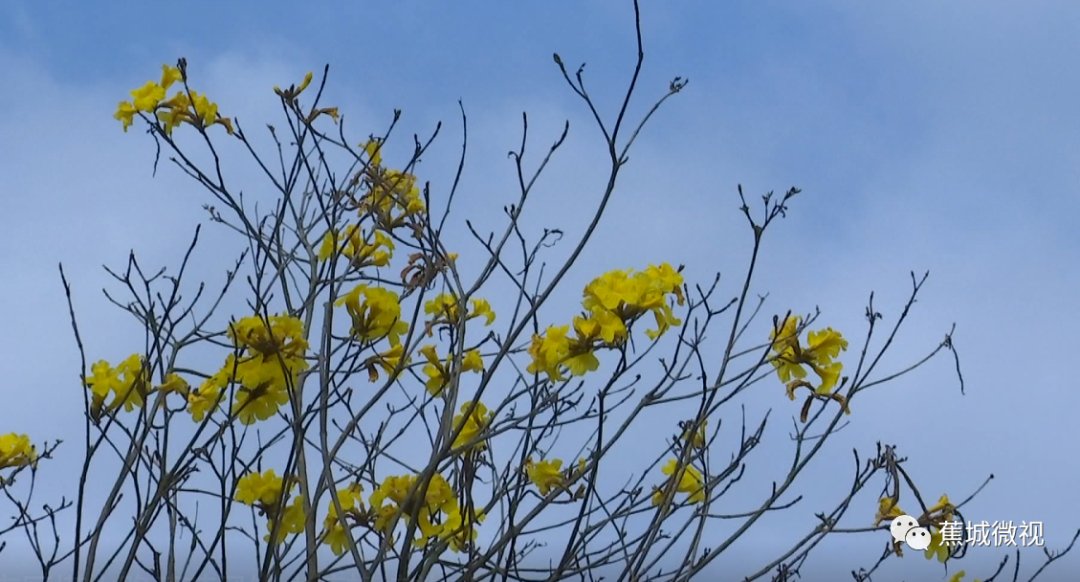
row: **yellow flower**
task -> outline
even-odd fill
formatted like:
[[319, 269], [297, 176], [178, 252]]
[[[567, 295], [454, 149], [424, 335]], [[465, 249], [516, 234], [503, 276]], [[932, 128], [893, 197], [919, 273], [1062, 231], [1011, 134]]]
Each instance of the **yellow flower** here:
[[192, 104], [196, 118], [200, 120], [203, 127], [208, 127], [214, 123], [217, 119], [218, 104], [210, 101], [203, 93], [202, 95], [192, 90], [191, 95]]
[[124, 101], [119, 103], [116, 111], [114, 114], [114, 118], [122, 122], [124, 132], [126, 132], [133, 123], [134, 117], [138, 110], [135, 107], [131, 102]]
[[171, 372], [166, 375], [165, 381], [161, 385], [157, 387], [157, 390], [163, 393], [175, 393], [186, 397], [189, 392], [189, 384], [181, 377], [177, 374]]
[[935, 520], [939, 522], [946, 521], [952, 521], [954, 512], [956, 508], [951, 502], [949, 498], [946, 494], [943, 494], [935, 505], [926, 510], [928, 515], [932, 515], [936, 513], [940, 514], [941, 519]]
[[379, 378], [376, 366], [380, 367], [389, 375], [394, 374], [402, 365], [410, 363], [410, 358], [404, 357], [404, 364], [402, 361], [404, 354], [404, 346], [400, 344], [394, 345], [388, 350], [378, 353], [365, 361], [365, 365], [368, 371], [370, 381], [375, 382]]
[[9, 433], [0, 435], [0, 469], [27, 466], [33, 463], [37, 460], [37, 454], [35, 449], [28, 436], [24, 434]]
[[171, 135], [174, 129], [183, 122], [192, 120], [192, 115], [189, 110], [190, 106], [190, 101], [186, 92], [178, 90], [172, 98], [162, 103], [162, 107], [155, 113], [162, 124], [166, 135]]
[[131, 91], [134, 108], [139, 111], [147, 112], [151, 112], [156, 108], [158, 104], [165, 96], [165, 88], [153, 81], [149, 81], [141, 87]]
[[874, 521], [875, 527], [885, 521], [890, 521], [895, 518], [906, 514], [899, 506], [897, 500], [890, 497], [884, 497], [879, 500], [879, 507]]
[[114, 368], [107, 361], [101, 360], [91, 365], [91, 375], [86, 381], [88, 387], [94, 395], [95, 401], [104, 404], [111, 392], [113, 400], [107, 405], [114, 411], [122, 405], [127, 412], [142, 405], [150, 389], [149, 369], [145, 366], [140, 354], [132, 354]]
[[459, 314], [458, 303], [456, 297], [449, 293], [440, 293], [435, 297], [426, 302], [424, 308], [425, 313], [433, 316], [436, 321], [446, 321], [452, 323], [456, 322]]
[[940, 563], [944, 563], [949, 559], [951, 552], [951, 548], [947, 545], [943, 543], [943, 537], [941, 532], [935, 527], [931, 527], [931, 539], [929, 547], [924, 552], [924, 556], [927, 560], [936, 558]]
[[162, 64], [162, 78], [160, 85], [164, 91], [169, 89], [172, 84], [182, 79], [182, 74], [178, 68], [167, 64]]
[[588, 372], [597, 370], [599, 366], [599, 361], [592, 351], [584, 351], [584, 352], [568, 357], [564, 362], [572, 376], [582, 376]]
[[485, 320], [485, 325], [491, 325], [494, 321], [496, 316], [487, 300], [480, 298], [473, 298], [470, 303], [472, 308], [468, 316], [470, 318], [474, 318], [483, 317]]
[[368, 155], [371, 166], [377, 167], [381, 166], [382, 159], [381, 152], [381, 142], [374, 139], [362, 144], [362, 147]]
[[566, 335], [570, 326], [549, 326], [543, 336], [534, 335], [528, 351], [533, 360], [526, 369], [530, 373], [545, 373], [553, 381], [560, 381], [564, 379], [561, 367], [565, 366], [573, 376], [581, 376], [590, 371], [595, 371], [599, 366], [599, 362], [588, 343], [579, 340], [572, 342]]
[[374, 240], [369, 242], [362, 232], [361, 227], [354, 224], [347, 227], [344, 232], [328, 231], [324, 236], [318, 254], [320, 260], [327, 260], [335, 255], [335, 235], [337, 239], [337, 248], [342, 256], [348, 257], [357, 268], [368, 266], [386, 266], [390, 262], [395, 246], [391, 238], [384, 232], [380, 230], [371, 231]]
[[401, 320], [401, 308], [398, 295], [386, 289], [360, 284], [350, 292], [337, 300], [336, 305], [344, 305], [352, 320], [351, 334], [357, 339], [375, 342], [386, 336], [392, 346], [400, 343], [400, 335], [407, 333], [408, 325]]
[[812, 354], [810, 358], [817, 362], [828, 363], [833, 359], [839, 356], [840, 351], [848, 349], [848, 341], [838, 332], [829, 327], [822, 330], [808, 332], [808, 346], [807, 350]]
[[657, 266], [651, 265], [641, 272], [614, 270], [597, 277], [585, 287], [583, 305], [586, 310], [595, 315], [605, 311], [612, 313], [625, 323], [635, 320], [644, 313], [651, 312], [657, 325], [656, 330], [646, 330], [646, 335], [654, 340], [671, 327], [682, 324], [675, 316], [667, 299], [667, 295], [673, 295], [680, 306], [685, 302], [681, 287], [683, 280], [681, 274], [667, 263]]
[[[298, 534], [304, 531], [305, 519], [305, 514], [303, 510], [303, 501], [302, 497], [298, 496], [293, 499], [291, 504], [282, 509], [280, 524], [276, 533], [276, 543], [281, 543], [290, 534]], [[268, 533], [264, 536], [264, 541], [270, 541], [270, 532], [273, 532], [276, 520], [270, 517], [267, 521], [267, 529]]]
[[[473, 442], [486, 430], [494, 415], [478, 400], [475, 405], [471, 402], [467, 402], [461, 406], [459, 414], [455, 415], [452, 426], [455, 431], [460, 430], [452, 445], [453, 449], [459, 449]], [[482, 441], [470, 447], [470, 451], [481, 451], [486, 448], [486, 443]], [[471, 413], [465, 416], [471, 408]]]
[[282, 495], [283, 489], [283, 479], [277, 475], [273, 469], [268, 469], [262, 473], [255, 472], [247, 473], [238, 480], [234, 497], [238, 501], [250, 506], [258, 504], [266, 508], [275, 506]]
[[231, 381], [235, 367], [235, 358], [233, 354], [228, 354], [225, 365], [202, 383], [197, 390], [189, 391], [187, 395], [188, 405], [188, 410], [195, 422], [202, 422], [208, 412], [218, 404], [222, 391]]
[[561, 469], [563, 461], [559, 459], [544, 460], [534, 463], [530, 457], [526, 460], [525, 469], [526, 473], [531, 482], [536, 486], [541, 495], [546, 495], [553, 489], [562, 487], [564, 483], [564, 477]]
[[423, 503], [407, 502], [410, 491], [417, 484], [415, 475], [387, 476], [369, 499], [375, 517], [373, 527], [384, 534], [391, 534], [390, 525], [399, 513], [402, 519], [408, 520], [417, 519], [420, 538], [412, 540], [413, 544], [425, 544], [429, 538], [446, 535], [445, 527], [448, 516], [457, 510], [457, 501], [454, 490], [446, 479], [440, 473], [435, 473], [429, 482]]
[[569, 353], [570, 348], [569, 340], [566, 336], [569, 326], [553, 326], [548, 327], [544, 335], [534, 335], [528, 353], [533, 358], [526, 370], [530, 373], [545, 373], [554, 381], [559, 381], [563, 379], [560, 369], [562, 363]]
[[302, 358], [307, 347], [307, 341], [304, 335], [303, 322], [296, 317], [283, 315], [271, 316], [265, 320], [260, 316], [256, 315], [243, 318], [234, 323], [228, 330], [228, 334], [238, 348], [249, 348], [265, 358], [275, 357], [280, 354], [282, 358], [289, 359]]
[[298, 384], [300, 373], [309, 368], [304, 356], [307, 346], [302, 322], [296, 317], [280, 315], [270, 317], [265, 320], [259, 316], [251, 316], [240, 319], [229, 328], [228, 334], [238, 349], [243, 349], [246, 353], [236, 365], [236, 379], [242, 385], [237, 391], [232, 410], [243, 424], [251, 424], [258, 420], [268, 419], [276, 413], [280, 406], [288, 402], [290, 390]]
[[423, 212], [425, 208], [415, 175], [390, 169], [384, 169], [375, 163], [367, 168], [367, 182], [370, 188], [357, 207], [361, 217], [371, 214], [379, 226], [389, 230], [402, 225], [409, 216]]
[[776, 368], [780, 380], [786, 383], [794, 379], [799, 379], [806, 376], [806, 372], [799, 363], [798, 358], [799, 345], [798, 340], [798, 327], [801, 319], [796, 316], [790, 316], [785, 319], [779, 333], [775, 330], [770, 334], [770, 338], [773, 342], [772, 348], [776, 355], [772, 361], [772, 365]]
[[799, 341], [798, 334], [799, 318], [792, 316], [786, 319], [782, 328], [778, 333], [774, 330], [771, 336], [774, 356], [771, 361], [781, 381], [787, 385], [789, 398], [794, 399], [794, 388], [809, 385], [800, 381], [807, 376], [805, 365], [819, 377], [821, 383], [813, 390], [819, 395], [826, 396], [830, 395], [839, 382], [843, 368], [842, 363], [833, 360], [848, 347], [848, 341], [838, 332], [830, 328], [809, 332], [807, 336], [807, 344], [804, 348]]
[[462, 514], [461, 508], [456, 505], [445, 516], [441, 530], [440, 539], [447, 541], [450, 549], [455, 552], [461, 552], [470, 544], [475, 541], [478, 534], [476, 530], [476, 524], [483, 522], [485, 517], [482, 511], [471, 509], [471, 517], [465, 518]]
[[429, 361], [423, 368], [423, 372], [428, 378], [425, 384], [427, 390], [433, 396], [438, 396], [448, 381], [447, 377], [448, 373], [437, 353], [435, 345], [427, 345], [420, 349], [420, 353]]
[[702, 423], [698, 429], [691, 434], [691, 431], [693, 422], [691, 421], [684, 423], [685, 425], [682, 436], [683, 440], [689, 445], [697, 449], [703, 449], [706, 443], [706, 430], [708, 422], [708, 419], [703, 419]]
[[278, 86], [273, 86], [273, 91], [280, 96], [287, 99], [294, 99], [308, 87], [313, 79], [313, 72], [309, 71], [304, 78], [299, 86], [293, 86], [288, 90], [284, 91]]
[[462, 371], [482, 372], [484, 369], [484, 363], [479, 351], [474, 349], [467, 351], [464, 353], [461, 367]]
[[615, 347], [623, 344], [627, 337], [627, 330], [623, 321], [615, 313], [605, 310], [599, 310], [584, 316], [575, 316], [573, 324], [579, 338], [590, 343], [595, 340], [599, 340], [609, 347]]
[[[453, 363], [452, 355], [448, 355], [445, 361], [441, 360], [437, 353], [435, 345], [427, 345], [419, 350], [428, 362], [423, 368], [423, 372], [428, 378], [424, 385], [432, 396], [439, 396], [453, 375], [451, 368]], [[483, 360], [477, 350], [468, 350], [463, 355], [460, 371], [482, 372], [484, 367]]]
[[966, 573], [964, 570], [960, 570], [955, 573], [949, 578], [948, 582], [961, 582]]
[[[324, 523], [325, 536], [322, 543], [330, 546], [335, 556], [342, 556], [348, 547], [349, 530], [341, 525], [334, 503], [331, 501]], [[337, 499], [345, 516], [363, 511], [362, 488], [359, 483], [353, 483], [347, 487], [337, 491]]]
[[[680, 467], [677, 459], [670, 459], [662, 469], [663, 474], [669, 477], [669, 481], [679, 472], [676, 491], [688, 494], [687, 502], [693, 504], [705, 501], [704, 479], [700, 471], [689, 463], [684, 467]], [[652, 500], [654, 505], [660, 505], [664, 497], [664, 490], [659, 488], [654, 491]]]
[[268, 381], [259, 384], [254, 387], [249, 387], [246, 383], [237, 390], [231, 413], [239, 419], [242, 424], [249, 425], [255, 422], [268, 419], [274, 415], [282, 405], [288, 403], [289, 399], [288, 392], [281, 386]]

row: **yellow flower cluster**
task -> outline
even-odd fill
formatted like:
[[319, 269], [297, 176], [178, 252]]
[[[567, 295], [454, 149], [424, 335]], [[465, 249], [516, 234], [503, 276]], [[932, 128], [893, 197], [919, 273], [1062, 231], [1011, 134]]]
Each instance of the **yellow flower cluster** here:
[[[111, 410], [115, 410], [122, 406], [128, 412], [137, 407], [141, 407], [150, 391], [150, 372], [141, 355], [134, 353], [114, 367], [103, 359], [91, 365], [91, 375], [86, 380], [87, 387], [92, 391], [95, 411], [105, 404]], [[111, 401], [108, 397], [112, 394]]]
[[830, 328], [808, 332], [806, 347], [801, 345], [798, 336], [800, 317], [790, 316], [785, 321], [778, 334], [775, 329], [771, 335], [774, 357], [771, 361], [781, 381], [787, 385], [789, 398], [794, 399], [794, 390], [808, 374], [804, 366], [809, 367], [821, 380], [815, 391], [821, 395], [829, 395], [838, 382], [843, 367], [842, 363], [834, 360], [840, 352], [847, 349], [849, 343], [840, 333]]
[[[329, 545], [335, 556], [342, 556], [347, 549], [350, 531], [341, 525], [335, 505], [331, 500], [326, 518], [324, 520], [324, 532], [323, 543]], [[354, 520], [363, 519], [364, 509], [361, 495], [363, 491], [360, 483], [352, 483], [347, 487], [338, 490], [336, 494], [344, 516]]]
[[562, 469], [563, 461], [557, 458], [535, 462], [528, 456], [524, 468], [526, 475], [537, 488], [541, 495], [546, 495], [556, 489], [565, 489], [568, 483], [584, 474], [586, 467], [586, 459], [579, 459], [577, 465]]
[[225, 127], [229, 134], [234, 133], [231, 120], [218, 114], [218, 105], [210, 100], [204, 95], [185, 87], [175, 92], [173, 96], [166, 100], [166, 93], [171, 86], [178, 81], [186, 82], [183, 71], [177, 67], [164, 64], [160, 82], [150, 81], [138, 88], [131, 91], [132, 101], [121, 101], [113, 117], [121, 122], [125, 132], [133, 123], [135, 115], [141, 112], [155, 114], [162, 130], [167, 134], [171, 134], [173, 130], [183, 122], [203, 130], [215, 124], [219, 124]]
[[[427, 377], [425, 384], [428, 391], [432, 396], [438, 396], [454, 376], [452, 355], [448, 354], [445, 360], [440, 359], [434, 345], [427, 345], [420, 349], [420, 353], [424, 356], [428, 363], [423, 367], [423, 372]], [[468, 372], [484, 372], [484, 363], [478, 350], [467, 350], [463, 355], [461, 365], [457, 373]]]
[[393, 347], [399, 344], [401, 335], [407, 332], [408, 326], [401, 318], [401, 308], [398, 293], [382, 288], [359, 284], [352, 291], [337, 299], [335, 304], [339, 306], [344, 305], [352, 320], [351, 335], [360, 341], [376, 342], [386, 337]]
[[12, 433], [0, 435], [0, 469], [21, 467], [30, 465], [36, 461], [38, 457], [34, 446], [27, 435]]
[[544, 373], [553, 381], [563, 381], [567, 370], [572, 376], [580, 376], [599, 367], [599, 362], [595, 354], [595, 349], [620, 347], [626, 342], [629, 328], [637, 318], [652, 312], [657, 328], [646, 330], [646, 335], [654, 340], [671, 327], [680, 325], [681, 321], [674, 316], [669, 297], [673, 297], [677, 304], [683, 305], [685, 301], [682, 290], [683, 279], [680, 273], [667, 262], [657, 266], [651, 265], [641, 272], [615, 270], [596, 278], [585, 287], [583, 301], [584, 313], [573, 319], [574, 337], [569, 336], [570, 326], [550, 325], [542, 335], [534, 335], [528, 351], [532, 360], [527, 369], [531, 373]]
[[667, 489], [674, 479], [676, 492], [688, 494], [687, 501], [690, 505], [705, 501], [705, 487], [704, 478], [701, 472], [690, 463], [681, 467], [677, 459], [670, 459], [662, 469], [662, 473], [669, 477], [662, 487], [654, 487], [652, 498], [653, 505], [658, 506], [662, 504]]
[[[460, 317], [458, 300], [452, 293], [441, 293], [426, 302], [424, 307], [425, 313], [434, 316], [429, 325], [429, 329], [440, 323], [444, 324], [455, 325]], [[496, 316], [487, 300], [480, 298], [472, 298], [470, 302], [470, 308], [466, 314], [466, 320], [483, 317], [486, 325], [491, 325], [494, 321]]]
[[417, 477], [413, 475], [388, 476], [369, 499], [373, 512], [375, 530], [391, 536], [394, 519], [399, 516], [406, 521], [416, 520], [419, 537], [412, 540], [414, 545], [424, 545], [430, 540], [445, 541], [453, 551], [460, 552], [473, 542], [477, 536], [476, 525], [485, 519], [483, 513], [471, 508], [463, 508], [447, 480], [437, 472], [431, 479], [422, 503], [410, 498], [409, 493], [417, 483]]
[[324, 236], [318, 252], [318, 257], [325, 261], [338, 254], [347, 257], [357, 269], [370, 266], [382, 267], [388, 265], [392, 257], [395, 246], [389, 235], [380, 230], [372, 230], [367, 237], [358, 224], [351, 224], [341, 232], [330, 230]]
[[250, 316], [239, 320], [230, 327], [228, 334], [241, 354], [239, 359], [230, 354], [222, 367], [196, 390], [188, 393], [188, 409], [195, 421], [200, 422], [220, 399], [222, 390], [233, 382], [240, 384], [231, 410], [243, 424], [251, 424], [258, 420], [266, 420], [275, 414], [289, 400], [289, 391], [297, 385], [300, 374], [309, 367], [305, 357], [307, 345], [302, 323], [297, 317], [278, 315], [265, 320], [259, 316]]
[[[259, 508], [264, 515], [268, 516], [266, 541], [270, 541], [270, 532], [274, 532], [275, 522], [281, 519], [275, 538], [275, 543], [280, 543], [290, 534], [298, 534], [304, 530], [305, 516], [301, 496], [294, 497], [291, 504], [285, 503], [294, 484], [290, 478], [287, 487], [284, 479], [276, 475], [274, 469], [268, 469], [262, 473], [254, 472], [246, 474], [238, 480], [234, 497], [239, 502]], [[281, 505], [280, 516], [278, 510], [279, 501]]]
[[462, 403], [459, 414], [455, 415], [452, 426], [454, 431], [460, 431], [452, 444], [453, 449], [460, 449], [467, 447], [466, 452], [477, 453], [486, 449], [486, 440], [477, 440], [488, 427], [494, 416], [482, 402], [477, 401], [475, 405], [471, 402]]
[[376, 354], [366, 360], [363, 365], [368, 371], [369, 375], [369, 379], [372, 383], [379, 379], [378, 368], [382, 368], [387, 375], [394, 375], [396, 371], [400, 372], [399, 368], [411, 362], [411, 357], [405, 357], [403, 345], [399, 343], [392, 346], [387, 350]]
[[367, 187], [366, 193], [356, 204], [361, 216], [371, 215], [379, 228], [388, 231], [405, 224], [408, 218], [423, 213], [426, 207], [421, 197], [416, 176], [409, 173], [383, 167], [381, 152], [382, 143], [372, 140], [363, 146], [369, 157], [369, 162], [363, 171], [362, 179]]
[[[675, 318], [667, 296], [673, 294], [680, 306], [685, 302], [682, 290], [683, 279], [680, 272], [666, 262], [658, 266], [650, 265], [643, 272], [623, 271], [611, 271], [592, 281], [585, 287], [583, 306], [593, 319], [597, 320], [597, 327], [606, 343], [617, 342], [620, 334], [625, 337], [625, 327], [621, 329], [613, 322], [616, 318], [627, 325], [645, 313], [652, 313], [657, 326], [656, 330], [646, 330], [646, 335], [654, 340], [672, 326], [680, 325], [681, 321]], [[617, 316], [606, 320], [597, 316], [605, 312]]]

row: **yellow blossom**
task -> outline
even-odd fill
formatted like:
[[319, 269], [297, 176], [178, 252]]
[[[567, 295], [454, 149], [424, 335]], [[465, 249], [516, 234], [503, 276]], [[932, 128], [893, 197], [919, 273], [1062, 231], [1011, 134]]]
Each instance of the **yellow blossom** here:
[[528, 373], [545, 373], [553, 381], [560, 381], [565, 378], [561, 369], [565, 366], [573, 376], [581, 376], [588, 372], [597, 370], [600, 364], [589, 344], [579, 340], [572, 342], [567, 336], [570, 326], [549, 326], [543, 335], [534, 335], [528, 352], [533, 359], [527, 368]]
[[487, 300], [480, 298], [474, 298], [470, 300], [471, 309], [468, 315], [469, 319], [483, 317], [485, 320], [485, 325], [491, 325], [494, 321], [496, 316]]
[[163, 393], [175, 393], [185, 397], [188, 395], [189, 389], [189, 385], [182, 377], [175, 373], [171, 372], [166, 375], [165, 380], [161, 385], [157, 387], [157, 390]]
[[395, 246], [390, 236], [380, 230], [371, 231], [370, 238], [364, 235], [360, 226], [354, 224], [348, 226], [343, 232], [329, 231], [324, 236], [317, 255], [322, 260], [327, 260], [335, 255], [335, 235], [337, 239], [337, 249], [341, 255], [350, 259], [355, 267], [359, 268], [369, 266], [386, 266], [390, 262]]
[[257, 504], [267, 508], [275, 506], [278, 502], [283, 492], [283, 479], [277, 475], [273, 469], [268, 469], [262, 473], [255, 472], [247, 473], [238, 480], [234, 497], [238, 501], [246, 505], [253, 506]]
[[562, 487], [564, 482], [564, 476], [561, 469], [563, 461], [560, 459], [543, 460], [534, 463], [530, 457], [526, 460], [525, 469], [526, 473], [531, 482], [536, 486], [541, 495], [546, 495], [553, 489]]
[[[302, 497], [298, 496], [293, 499], [291, 503], [282, 509], [280, 523], [277, 527], [275, 539], [276, 543], [281, 543], [289, 535], [293, 535], [298, 534], [304, 531], [305, 519]], [[264, 541], [270, 541], [270, 535], [274, 530], [277, 520], [272, 517], [267, 520], [267, 529], [268, 533], [264, 536]]]
[[224, 365], [216, 372], [205, 380], [196, 390], [187, 393], [188, 410], [195, 422], [202, 422], [208, 412], [218, 404], [222, 392], [232, 379], [235, 368], [235, 358], [233, 354], [229, 354]]
[[383, 168], [376, 164], [367, 167], [367, 174], [369, 189], [360, 202], [357, 209], [362, 217], [368, 214], [373, 216], [377, 224], [388, 230], [402, 225], [409, 216], [423, 212], [425, 208], [415, 176], [401, 171]]
[[479, 351], [474, 349], [475, 350], [469, 350], [464, 353], [461, 367], [462, 371], [481, 372], [484, 370], [484, 363]]
[[[444, 362], [437, 354], [435, 345], [426, 345], [419, 350], [428, 362], [423, 368], [423, 372], [427, 377], [425, 385], [431, 396], [438, 396], [449, 382], [452, 375], [452, 355], [448, 355]], [[477, 372], [482, 372], [484, 367], [483, 360], [477, 350], [468, 350], [463, 355], [460, 371], [464, 372], [468, 371]]]
[[377, 367], [383, 369], [387, 375], [391, 375], [401, 371], [399, 368], [410, 362], [410, 358], [405, 357], [403, 364], [404, 347], [401, 343], [391, 346], [388, 350], [378, 353], [366, 360], [364, 364], [368, 371], [369, 379], [372, 382], [377, 381], [379, 377]]
[[164, 91], [168, 90], [172, 84], [182, 79], [181, 71], [177, 67], [166, 64], [162, 64], [162, 78], [160, 85]]
[[96, 402], [103, 404], [112, 393], [112, 400], [107, 404], [112, 411], [122, 406], [126, 412], [142, 405], [150, 389], [149, 369], [145, 367], [142, 357], [138, 354], [132, 354], [114, 368], [107, 361], [101, 360], [91, 365], [91, 375], [86, 381], [88, 387], [94, 395]]
[[455, 505], [445, 516], [441, 529], [440, 539], [447, 541], [450, 549], [455, 552], [461, 552], [474, 542], [477, 537], [476, 524], [483, 522], [485, 517], [482, 511], [471, 509], [471, 516], [466, 518], [459, 506]]
[[814, 391], [820, 396], [829, 396], [839, 382], [843, 368], [842, 363], [833, 360], [848, 347], [848, 341], [838, 332], [830, 328], [808, 332], [806, 346], [801, 345], [798, 337], [799, 317], [789, 316], [779, 331], [773, 330], [771, 337], [774, 356], [771, 362], [777, 372], [779, 379], [787, 385], [789, 398], [794, 399], [794, 388], [807, 384], [801, 381], [807, 376], [807, 367], [819, 377], [820, 381]]
[[375, 168], [381, 166], [382, 159], [381, 154], [381, 149], [382, 143], [378, 140], [373, 139], [361, 144], [362, 149], [367, 153], [370, 163], [369, 165]]
[[906, 514], [899, 506], [897, 500], [890, 497], [884, 497], [879, 500], [879, 507], [874, 521], [875, 527], [885, 521], [889, 521]]
[[682, 321], [675, 317], [667, 298], [668, 294], [674, 296], [676, 303], [682, 306], [684, 299], [681, 288], [683, 281], [681, 274], [667, 263], [656, 266], [651, 265], [641, 272], [618, 270], [611, 271], [595, 279], [585, 287], [583, 305], [588, 312], [595, 314], [605, 311], [612, 313], [626, 324], [648, 312], [652, 313], [657, 326], [655, 330], [646, 330], [646, 335], [651, 339], [656, 339], [672, 326], [680, 325]]
[[125, 101], [119, 103], [116, 111], [114, 114], [114, 118], [122, 122], [125, 133], [133, 123], [135, 115], [138, 111], [132, 103]]
[[139, 111], [148, 112], [154, 111], [158, 104], [165, 96], [165, 88], [153, 81], [149, 81], [141, 87], [131, 91], [134, 108]]
[[931, 526], [931, 538], [929, 547], [924, 552], [924, 557], [929, 560], [935, 558], [941, 563], [945, 563], [950, 557], [952, 549], [948, 545], [943, 542], [943, 536], [940, 530], [935, 527]]
[[692, 422], [686, 422], [683, 432], [682, 437], [685, 442], [692, 447], [698, 449], [704, 448], [706, 441], [706, 430], [709, 419], [703, 419], [701, 424], [696, 431], [692, 431]]
[[37, 460], [37, 454], [34, 446], [27, 435], [23, 434], [9, 433], [0, 435], [0, 469], [27, 466], [33, 463]]
[[[348, 547], [348, 539], [351, 534], [347, 528], [342, 526], [334, 503], [331, 501], [324, 523], [325, 535], [323, 539], [324, 544], [329, 545], [335, 556], [342, 556]], [[337, 498], [342, 510], [346, 516], [363, 512], [362, 489], [360, 483], [353, 483], [347, 487], [337, 491]]]
[[[670, 459], [662, 469], [662, 473], [669, 477], [669, 481], [679, 472], [676, 491], [688, 494], [687, 502], [693, 504], [705, 501], [704, 480], [703, 475], [697, 468], [690, 464], [680, 467], [677, 459]], [[663, 501], [665, 493], [663, 488], [654, 489], [652, 500], [654, 505], [660, 505]]]
[[[452, 445], [453, 449], [459, 449], [474, 442], [487, 428], [493, 418], [494, 414], [488, 410], [482, 402], [467, 402], [462, 405], [459, 414], [455, 415], [453, 422], [453, 431], [459, 431]], [[482, 441], [471, 446], [470, 451], [481, 451], [486, 448], [486, 443]]]
[[289, 392], [299, 382], [299, 374], [309, 367], [304, 357], [307, 345], [302, 322], [296, 317], [281, 315], [268, 317], [265, 321], [261, 316], [249, 316], [236, 321], [227, 331], [237, 348], [246, 351], [236, 364], [236, 379], [241, 385], [237, 391], [232, 411], [243, 424], [251, 424], [258, 420], [268, 419], [276, 413], [280, 406], [288, 402]]
[[441, 321], [456, 322], [459, 312], [457, 298], [449, 293], [441, 293], [436, 296], [425, 303], [424, 309], [425, 313], [434, 316], [436, 321]]
[[351, 334], [359, 340], [376, 341], [386, 337], [392, 345], [398, 345], [400, 336], [408, 330], [407, 324], [401, 320], [401, 308], [398, 295], [392, 291], [378, 287], [371, 287], [361, 284], [337, 300], [336, 305], [344, 305], [352, 320]]

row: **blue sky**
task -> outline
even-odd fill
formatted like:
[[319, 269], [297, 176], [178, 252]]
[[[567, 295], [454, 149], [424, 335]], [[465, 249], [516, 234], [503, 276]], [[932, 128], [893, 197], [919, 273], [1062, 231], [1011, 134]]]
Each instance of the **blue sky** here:
[[[931, 497], [945, 491], [961, 499], [991, 472], [997, 477], [966, 512], [971, 520], [1044, 520], [1048, 547], [1061, 547], [1080, 524], [1080, 506], [1071, 500], [1080, 471], [1073, 457], [1075, 413], [1080, 404], [1071, 370], [1079, 309], [1080, 111], [1077, 107], [1080, 6], [1073, 3], [985, 1], [878, 3], [833, 0], [821, 2], [643, 2], [647, 59], [636, 114], [678, 74], [691, 80], [686, 90], [666, 106], [640, 139], [595, 244], [569, 276], [565, 305], [596, 272], [664, 260], [687, 265], [687, 279], [703, 283], [719, 270], [730, 285], [745, 265], [749, 240], [734, 191], [740, 182], [751, 196], [796, 185], [804, 190], [789, 216], [771, 231], [755, 292], [770, 293], [768, 311], [823, 309], [823, 322], [861, 338], [864, 301], [872, 290], [888, 324], [896, 319], [913, 271], [932, 273], [910, 322], [883, 368], [896, 371], [937, 344], [954, 321], [968, 392], [961, 397], [947, 357], [865, 397], [830, 455], [817, 461], [803, 487], [823, 500], [846, 480], [852, 446], [869, 453], [876, 441], [897, 444]], [[8, 332], [0, 336], [0, 361], [8, 383], [0, 430], [71, 439], [55, 465], [74, 466], [79, 407], [78, 364], [55, 264], [65, 263], [92, 351], [117, 356], [140, 334], [95, 291], [109, 283], [100, 264], [119, 264], [134, 247], [149, 264], [175, 263], [202, 213], [203, 193], [166, 164], [152, 177], [153, 144], [136, 130], [125, 134], [111, 117], [115, 104], [167, 63], [183, 55], [201, 87], [250, 128], [276, 114], [271, 89], [330, 63], [329, 101], [340, 105], [355, 133], [379, 132], [395, 107], [404, 110], [404, 130], [424, 133], [441, 119], [447, 128], [421, 171], [436, 184], [449, 182], [459, 146], [458, 99], [470, 117], [470, 156], [462, 208], [451, 219], [462, 233], [465, 215], [493, 227], [514, 181], [504, 153], [518, 144], [521, 110], [528, 111], [538, 144], [548, 142], [568, 119], [572, 135], [543, 188], [534, 226], [581, 227], [570, 211], [582, 195], [597, 192], [602, 149], [583, 107], [563, 84], [550, 56], [557, 51], [571, 67], [584, 60], [590, 87], [611, 112], [634, 58], [630, 4], [597, 1], [532, 3], [462, 2], [355, 3], [320, 9], [281, 2], [192, 4], [144, 7], [13, 1], [0, 6], [0, 65], [8, 85], [0, 94], [0, 169], [5, 177], [0, 213], [9, 220], [0, 234], [0, 298], [7, 307]], [[870, 562], [886, 537], [827, 539], [814, 567], [829, 580]], [[791, 526], [802, 532], [822, 508], [809, 503], [776, 521], [740, 555], [766, 558]], [[884, 569], [885, 579], [936, 579], [945, 573], [920, 557], [907, 556]], [[988, 575], [1004, 551], [975, 547], [962, 566], [971, 574]], [[1080, 557], [1070, 555], [1047, 579], [1076, 578]], [[871, 519], [874, 509], [869, 500], [850, 517]], [[773, 402], [774, 414], [793, 414], [782, 397]], [[1028, 549], [1021, 564], [1030, 568], [1041, 556]], [[768, 486], [769, 458], [757, 463]], [[786, 439], [784, 419], [771, 437]]]

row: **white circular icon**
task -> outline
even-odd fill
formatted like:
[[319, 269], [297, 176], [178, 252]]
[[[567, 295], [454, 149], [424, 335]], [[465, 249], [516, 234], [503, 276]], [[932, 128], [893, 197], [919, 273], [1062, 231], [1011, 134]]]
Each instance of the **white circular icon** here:
[[906, 535], [909, 530], [918, 527], [918, 523], [916, 519], [909, 515], [902, 515], [893, 519], [890, 525], [890, 531], [894, 541], [898, 543], [906, 540]]
[[908, 530], [905, 536], [905, 540], [909, 547], [915, 550], [925, 550], [929, 548], [931, 541], [931, 535], [928, 529], [924, 527], [915, 527]]

